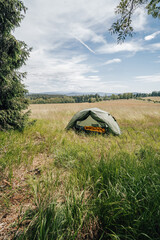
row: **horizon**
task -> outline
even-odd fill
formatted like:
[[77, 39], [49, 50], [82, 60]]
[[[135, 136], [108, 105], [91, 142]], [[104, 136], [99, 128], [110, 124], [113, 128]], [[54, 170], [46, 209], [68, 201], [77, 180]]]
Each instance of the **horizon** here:
[[[70, 91], [72, 92], [65, 91], [67, 92], [63, 91], [59, 91], [47, 92], [28, 92], [27, 94], [33, 94], [37, 95], [35, 94], [39, 95], [37, 94], [48, 95], [60, 95], [74, 94], [78, 95], [77, 94], [83, 95], [87, 94], [85, 95], [94, 95], [99, 94], [97, 95], [103, 94], [103, 95], [107, 94], [105, 95], [109, 94], [110, 95], [115, 94], [117, 95], [130, 93], [135, 94], [152, 94], [154, 92], [160, 92], [160, 91], [157, 91], [155, 90], [151, 92], [78, 92]], [[71, 95], [73, 96], [75, 95]]]

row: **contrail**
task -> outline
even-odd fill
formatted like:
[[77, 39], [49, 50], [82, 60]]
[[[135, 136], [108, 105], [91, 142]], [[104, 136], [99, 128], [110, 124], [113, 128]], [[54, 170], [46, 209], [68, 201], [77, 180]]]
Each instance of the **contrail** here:
[[75, 40], [76, 39], [83, 45], [91, 52], [95, 54], [95, 53], [90, 47], [77, 37], [74, 36]]

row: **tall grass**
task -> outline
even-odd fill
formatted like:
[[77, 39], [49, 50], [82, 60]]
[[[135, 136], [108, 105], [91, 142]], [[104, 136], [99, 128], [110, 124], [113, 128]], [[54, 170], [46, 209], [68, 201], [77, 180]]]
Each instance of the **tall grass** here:
[[[160, 183], [160, 151], [156, 152], [153, 148], [145, 147], [136, 152], [131, 154], [123, 152], [116, 153], [112, 158], [101, 156], [101, 160], [98, 162], [87, 161], [84, 166], [84, 160], [76, 161], [73, 165], [72, 174], [66, 179], [63, 196], [63, 200], [59, 202], [60, 194], [57, 192], [55, 199], [50, 198], [50, 202], [46, 200], [46, 196], [51, 190], [44, 185], [40, 188], [42, 192], [39, 196], [43, 204], [38, 204], [36, 209], [30, 215], [26, 215], [26, 220], [30, 217], [31, 221], [25, 233], [15, 239], [106, 239], [130, 239], [134, 240], [141, 239], [151, 239], [158, 240], [160, 237]], [[42, 191], [43, 187], [46, 190]]]
[[[27, 240], [34, 239], [40, 240], [61, 239], [87, 239], [128, 240], [145, 240], [149, 239], [156, 240], [160, 239], [160, 129], [159, 118], [160, 112], [156, 104], [151, 111], [151, 103], [145, 103], [140, 106], [136, 113], [136, 108], [139, 102], [134, 105], [132, 100], [125, 103], [129, 103], [129, 116], [133, 113], [134, 117], [127, 119], [122, 118], [123, 113], [117, 112], [118, 122], [122, 131], [122, 136], [116, 137], [111, 135], [105, 136], [92, 134], [88, 135], [82, 133], [77, 134], [73, 131], [66, 132], [64, 129], [68, 121], [72, 116], [74, 109], [67, 108], [67, 104], [60, 107], [54, 106], [50, 115], [39, 111], [36, 118], [44, 118], [38, 120], [34, 125], [27, 128], [22, 133], [13, 131], [0, 133], [0, 185], [4, 195], [1, 195], [1, 207], [2, 216], [7, 212], [8, 215], [13, 213], [13, 208], [22, 208], [15, 223], [16, 229], [14, 233], [14, 239], [23, 239]], [[16, 194], [20, 195], [19, 200], [19, 204], [13, 201]], [[148, 110], [140, 114], [140, 110], [148, 105]], [[23, 203], [26, 204], [26, 199], [29, 206], [23, 210]], [[124, 113], [124, 100], [120, 103]], [[116, 111], [114, 103], [112, 106], [112, 112]], [[64, 116], [64, 108], [66, 108], [66, 119]], [[82, 105], [74, 105], [79, 109]], [[8, 184], [4, 186], [4, 179]], [[105, 103], [100, 103], [103, 107]]]

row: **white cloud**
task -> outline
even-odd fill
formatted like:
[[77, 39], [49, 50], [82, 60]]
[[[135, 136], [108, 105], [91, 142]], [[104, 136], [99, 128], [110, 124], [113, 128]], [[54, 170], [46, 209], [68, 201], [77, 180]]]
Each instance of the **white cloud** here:
[[97, 51], [102, 54], [111, 53], [126, 52], [124, 51], [129, 52], [135, 52], [143, 50], [144, 48], [140, 43], [136, 42], [124, 42], [126, 43], [118, 44], [106, 44], [98, 48]]
[[30, 46], [37, 47], [48, 44], [53, 45], [58, 42], [62, 44], [67, 42], [69, 40], [73, 39], [73, 36], [76, 36], [84, 42], [89, 40], [96, 43], [105, 42], [105, 41], [102, 35], [110, 26], [112, 19], [114, 16], [114, 9], [118, 1], [107, 0], [107, 5], [105, 0], [101, 0], [100, 2], [97, 0], [87, 0], [89, 1], [82, 0], [78, 1], [72, 0], [63, 1], [65, 0], [33, 0], [25, 0], [25, 3], [28, 8], [26, 16], [22, 23], [20, 28], [16, 31], [16, 35], [22, 39], [24, 39]]
[[150, 45], [151, 49], [150, 47], [151, 50], [156, 50], [160, 49], [160, 43], [154, 43], [156, 44], [152, 44]]
[[147, 14], [144, 8], [140, 8], [136, 9], [136, 10], [133, 16], [132, 25], [134, 29], [134, 31], [140, 31], [144, 30], [147, 23]]
[[85, 24], [79, 23], [72, 23], [70, 27], [71, 28], [70, 33], [71, 33], [71, 37], [74, 37], [75, 36], [80, 39], [84, 41], [90, 41], [94, 43], [105, 43], [106, 41], [103, 36], [99, 33], [98, 34], [90, 28], [88, 28], [88, 26], [83, 25]]
[[38, 92], [69, 91], [76, 91], [85, 92], [83, 91], [98, 92], [100, 91], [105, 92], [111, 91], [115, 92], [120, 90], [124, 91], [129, 87], [122, 83], [115, 81], [107, 80], [103, 81], [99, 75], [99, 71], [87, 64], [88, 60], [86, 55], [75, 56], [71, 56], [67, 57], [66, 55], [62, 56], [63, 55], [53, 57], [48, 55], [48, 52], [45, 48], [40, 50], [36, 50], [31, 53], [31, 59], [26, 66], [23, 67], [23, 70], [28, 72], [28, 77], [25, 83], [28, 87], [30, 92], [34, 92], [34, 93]]
[[96, 48], [96, 52], [102, 54], [111, 54], [123, 52], [129, 52], [133, 54], [137, 53], [135, 52], [145, 51], [152, 52], [160, 49], [160, 43], [157, 43], [144, 45], [144, 43], [140, 40], [136, 42], [132, 40], [133, 41], [127, 42], [125, 42], [121, 44], [119, 44], [113, 43], [115, 44], [110, 43], [101, 45], [97, 50]]
[[160, 31], [157, 31], [153, 33], [153, 34], [145, 36], [144, 40], [145, 39], [147, 41], [154, 39], [156, 36], [160, 34]]
[[160, 82], [160, 74], [155, 74], [153, 75], [148, 75], [140, 76], [136, 76], [136, 80], [138, 81], [147, 82], [153, 83], [154, 82]]
[[86, 63], [88, 57], [84, 55], [76, 56], [71, 56], [67, 57], [66, 55], [62, 56], [63, 55], [53, 57], [48, 55], [48, 51], [45, 49], [39, 49], [41, 50], [36, 50], [31, 53], [31, 58], [27, 65], [23, 67], [23, 70], [28, 72], [28, 76], [25, 82], [28, 87], [30, 92], [34, 92], [57, 91], [62, 91], [66, 90], [70, 91], [74, 90], [75, 91], [80, 91], [83, 87], [87, 87], [91, 86], [96, 87], [97, 83], [99, 83], [101, 79], [97, 74], [99, 73]]
[[106, 65], [114, 63], [120, 63], [121, 61], [122, 60], [118, 58], [114, 58], [116, 59], [112, 59], [107, 61], [102, 65]]

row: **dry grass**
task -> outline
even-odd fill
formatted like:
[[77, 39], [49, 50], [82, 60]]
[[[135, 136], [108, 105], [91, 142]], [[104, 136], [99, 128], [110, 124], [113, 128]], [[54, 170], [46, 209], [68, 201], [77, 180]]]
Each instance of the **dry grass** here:
[[59, 119], [62, 123], [63, 121], [67, 123], [74, 113], [83, 109], [96, 107], [101, 108], [101, 109], [111, 113], [113, 116], [119, 120], [123, 119], [130, 120], [142, 119], [145, 115], [156, 116], [156, 117], [160, 116], [160, 105], [151, 102], [147, 102], [136, 100], [114, 100], [112, 101], [107, 101], [92, 103], [83, 103], [75, 104], [77, 103], [61, 104], [44, 104], [30, 105], [30, 109], [32, 110], [32, 114], [31, 116], [32, 118], [41, 119], [55, 120]]
[[156, 96], [158, 97], [153, 97], [149, 96], [151, 97], [146, 97], [142, 98], [147, 100], [148, 99], [149, 99], [153, 101], [160, 101], [160, 97]]

